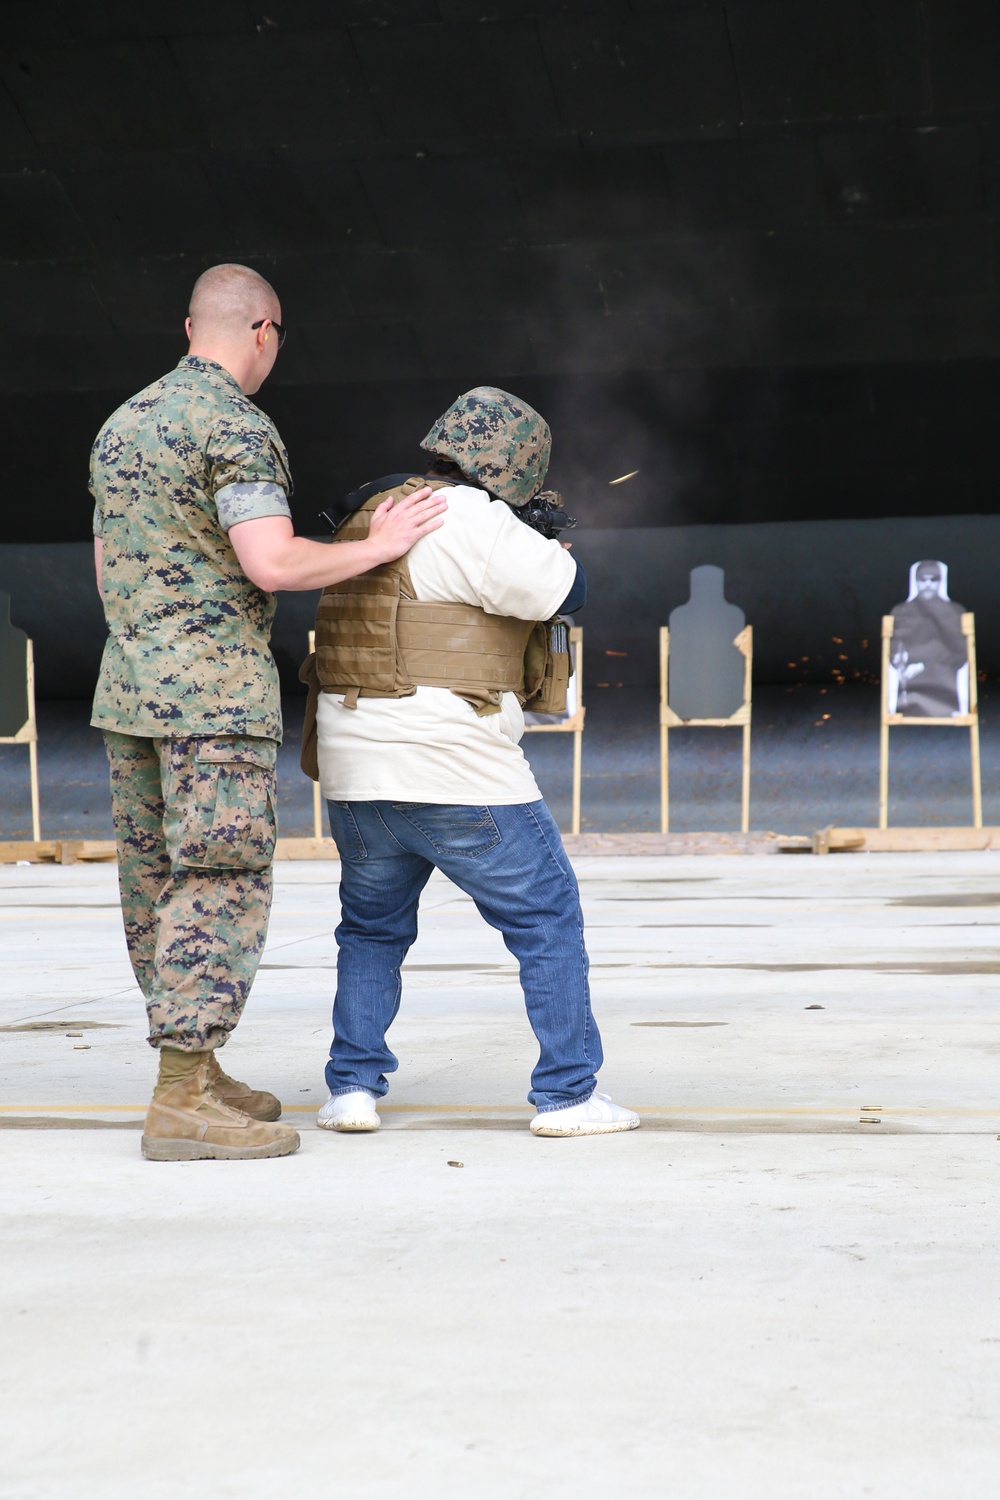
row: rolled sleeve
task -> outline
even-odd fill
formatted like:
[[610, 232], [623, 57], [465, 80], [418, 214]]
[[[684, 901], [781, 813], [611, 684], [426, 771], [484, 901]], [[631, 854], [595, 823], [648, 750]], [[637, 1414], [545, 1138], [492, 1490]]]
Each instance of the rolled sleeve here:
[[231, 527], [242, 522], [274, 516], [292, 517], [287, 496], [281, 485], [272, 481], [238, 481], [224, 486], [217, 490], [215, 495], [220, 525], [227, 533]]
[[95, 538], [101, 537], [103, 533], [103, 525], [99, 506], [95, 504], [93, 512], [93, 534]]
[[210, 491], [215, 496], [231, 486], [269, 484], [278, 488], [288, 497], [293, 489], [287, 454], [273, 424], [261, 412], [248, 421], [244, 412], [226, 416], [216, 424], [208, 449]]

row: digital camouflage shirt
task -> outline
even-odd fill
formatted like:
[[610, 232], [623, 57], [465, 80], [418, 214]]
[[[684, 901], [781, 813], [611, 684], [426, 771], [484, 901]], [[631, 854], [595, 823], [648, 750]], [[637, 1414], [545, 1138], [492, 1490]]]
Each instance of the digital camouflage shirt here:
[[189, 355], [171, 372], [122, 405], [101, 429], [91, 453], [91, 490], [95, 500], [95, 531], [103, 540], [103, 601], [109, 629], [91, 721], [97, 727], [140, 736], [236, 734], [281, 739], [279, 684], [268, 641], [276, 602], [244, 575], [227, 534], [230, 524], [269, 515], [287, 515], [291, 483], [287, 454], [272, 422], [240, 389], [233, 377], [216, 363]]

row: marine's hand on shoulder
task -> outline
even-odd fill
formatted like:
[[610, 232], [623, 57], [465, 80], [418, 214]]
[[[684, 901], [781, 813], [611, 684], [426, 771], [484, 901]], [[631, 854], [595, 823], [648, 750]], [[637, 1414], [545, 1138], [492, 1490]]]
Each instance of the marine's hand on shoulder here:
[[228, 534], [243, 572], [257, 587], [269, 593], [323, 588], [343, 581], [402, 555], [422, 536], [442, 525], [441, 514], [448, 502], [425, 489], [394, 503], [391, 498], [373, 513], [372, 535], [365, 540], [330, 544], [295, 536], [291, 519], [283, 516], [265, 516], [233, 524]]
[[447, 508], [448, 502], [441, 492], [425, 487], [401, 499], [390, 496], [375, 509], [371, 518], [368, 541], [374, 552], [377, 564], [394, 560], [407, 552], [420, 538], [437, 529], [444, 523], [442, 514]]

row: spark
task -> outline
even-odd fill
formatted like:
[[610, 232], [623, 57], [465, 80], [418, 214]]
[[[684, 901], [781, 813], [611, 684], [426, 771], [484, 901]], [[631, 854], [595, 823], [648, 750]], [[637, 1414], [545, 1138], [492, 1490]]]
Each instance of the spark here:
[[640, 472], [638, 469], [625, 474], [613, 480], [609, 481], [609, 485], [618, 485], [623, 483], [632, 478], [637, 476]]

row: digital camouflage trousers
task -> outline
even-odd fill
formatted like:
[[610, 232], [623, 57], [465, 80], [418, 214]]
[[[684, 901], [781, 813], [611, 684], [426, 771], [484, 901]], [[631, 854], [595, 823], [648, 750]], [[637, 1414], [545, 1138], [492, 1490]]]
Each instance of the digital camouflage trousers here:
[[144, 738], [106, 731], [123, 919], [132, 967], [147, 1004], [150, 1043], [192, 1052], [222, 1046], [238, 1021], [254, 979], [266, 938], [272, 891], [272, 864], [276, 835], [275, 790], [276, 742], [237, 736]]

